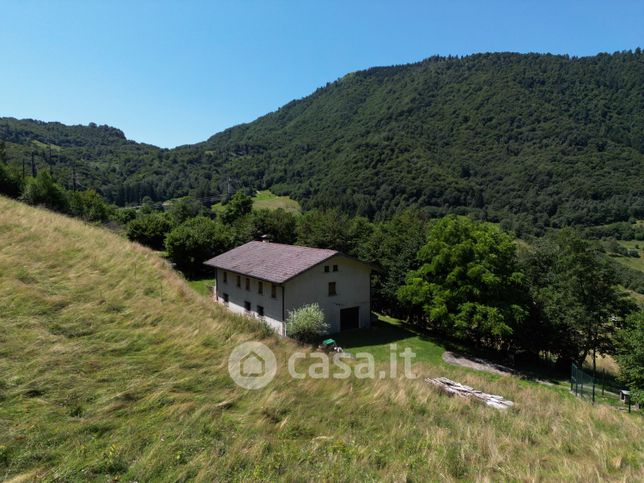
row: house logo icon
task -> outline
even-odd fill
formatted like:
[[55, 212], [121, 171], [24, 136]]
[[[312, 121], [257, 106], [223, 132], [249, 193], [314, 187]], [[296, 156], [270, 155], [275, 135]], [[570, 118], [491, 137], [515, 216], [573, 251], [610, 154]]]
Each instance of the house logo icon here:
[[266, 365], [265, 361], [260, 355], [255, 352], [250, 352], [243, 357], [240, 361], [240, 374], [244, 377], [259, 377], [263, 375], [266, 371], [265, 367]]
[[276, 373], [277, 367], [275, 355], [266, 345], [260, 342], [247, 342], [241, 344], [234, 349], [230, 355], [228, 361], [228, 368], [231, 378], [241, 387], [248, 389], [260, 389], [264, 387], [272, 381]]

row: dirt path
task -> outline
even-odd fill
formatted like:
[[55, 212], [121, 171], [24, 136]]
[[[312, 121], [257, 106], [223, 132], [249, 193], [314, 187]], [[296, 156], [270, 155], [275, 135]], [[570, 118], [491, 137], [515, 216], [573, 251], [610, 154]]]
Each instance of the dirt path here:
[[516, 374], [514, 370], [506, 366], [500, 364], [492, 363], [483, 359], [473, 357], [469, 357], [449, 351], [445, 351], [442, 356], [442, 359], [449, 364], [470, 368], [476, 370], [502, 375], [509, 375]]

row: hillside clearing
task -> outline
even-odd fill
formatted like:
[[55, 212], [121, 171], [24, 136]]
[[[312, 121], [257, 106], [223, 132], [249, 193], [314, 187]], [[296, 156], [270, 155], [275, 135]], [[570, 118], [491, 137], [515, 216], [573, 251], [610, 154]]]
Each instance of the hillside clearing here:
[[301, 212], [301, 208], [298, 202], [292, 199], [288, 196], [278, 196], [274, 194], [269, 190], [265, 190], [261, 191], [257, 191], [256, 195], [253, 198], [253, 209], [268, 209], [272, 210], [280, 208], [286, 211], [298, 214]]
[[[287, 212], [297, 214], [301, 214], [301, 207], [299, 203], [288, 196], [278, 196], [274, 194], [269, 190], [264, 190], [262, 191], [257, 191], [255, 195], [252, 197], [254, 210], [265, 209], [271, 210], [282, 209]], [[224, 204], [220, 203], [215, 203], [210, 209], [215, 213], [221, 213], [224, 209]]]
[[639, 271], [644, 272], [644, 241], [632, 240], [628, 240], [624, 241], [618, 241], [621, 245], [630, 250], [636, 250], [639, 256], [638, 257], [622, 256], [617, 256], [613, 257], [613, 259], [627, 267]]
[[[285, 372], [286, 358], [299, 346], [274, 337], [247, 319], [234, 317], [195, 292], [155, 254], [108, 232], [71, 219], [0, 197], [0, 373], [0, 479], [101, 480], [118, 478], [124, 481], [231, 480], [445, 480], [472, 479], [521, 480], [641, 480], [644, 476], [644, 431], [641, 418], [598, 407], [545, 388], [524, 384], [516, 378], [458, 372], [433, 364], [431, 355], [414, 367], [424, 377], [448, 376], [462, 383], [514, 401], [516, 406], [502, 413], [482, 405], [442, 395], [422, 381], [398, 378], [374, 381], [367, 379], [292, 380]], [[273, 349], [279, 362], [277, 378], [263, 390], [245, 391], [234, 384], [226, 371], [228, 354], [239, 342], [260, 339]]]

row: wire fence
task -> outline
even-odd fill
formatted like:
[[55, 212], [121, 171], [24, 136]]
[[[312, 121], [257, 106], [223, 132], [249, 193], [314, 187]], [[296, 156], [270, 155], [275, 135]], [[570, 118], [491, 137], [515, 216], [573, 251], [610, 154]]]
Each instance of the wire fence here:
[[590, 399], [593, 403], [598, 399], [605, 403], [617, 404], [621, 401], [624, 404], [628, 404], [628, 410], [631, 411], [630, 398], [624, 396], [625, 391], [614, 377], [606, 374], [605, 369], [598, 373], [594, 376], [590, 373], [585, 371], [573, 362], [571, 366], [570, 388], [572, 393], [579, 397]]
[[572, 362], [570, 383], [572, 392], [579, 397], [586, 397], [592, 399], [594, 403], [597, 388], [595, 383], [597, 382], [593, 376], [587, 373], [574, 363]]

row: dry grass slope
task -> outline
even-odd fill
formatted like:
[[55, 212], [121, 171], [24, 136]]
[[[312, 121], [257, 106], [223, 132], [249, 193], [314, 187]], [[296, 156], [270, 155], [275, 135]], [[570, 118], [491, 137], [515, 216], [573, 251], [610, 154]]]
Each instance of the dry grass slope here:
[[78, 480], [116, 478], [142, 481], [283, 479], [364, 480], [491, 479], [514, 480], [643, 480], [643, 420], [606, 408], [592, 406], [548, 389], [525, 384], [512, 377], [493, 378], [427, 366], [420, 369], [428, 376], [459, 376], [460, 381], [516, 401], [516, 408], [504, 413], [480, 405], [443, 396], [421, 382], [398, 380], [295, 381], [285, 377], [283, 364], [274, 383], [261, 391], [247, 392], [236, 387], [226, 374], [227, 353], [240, 341], [262, 338], [275, 349], [282, 364], [295, 345], [268, 335], [252, 323], [226, 314], [191, 289], [159, 257], [108, 232], [0, 197], [0, 479]]

